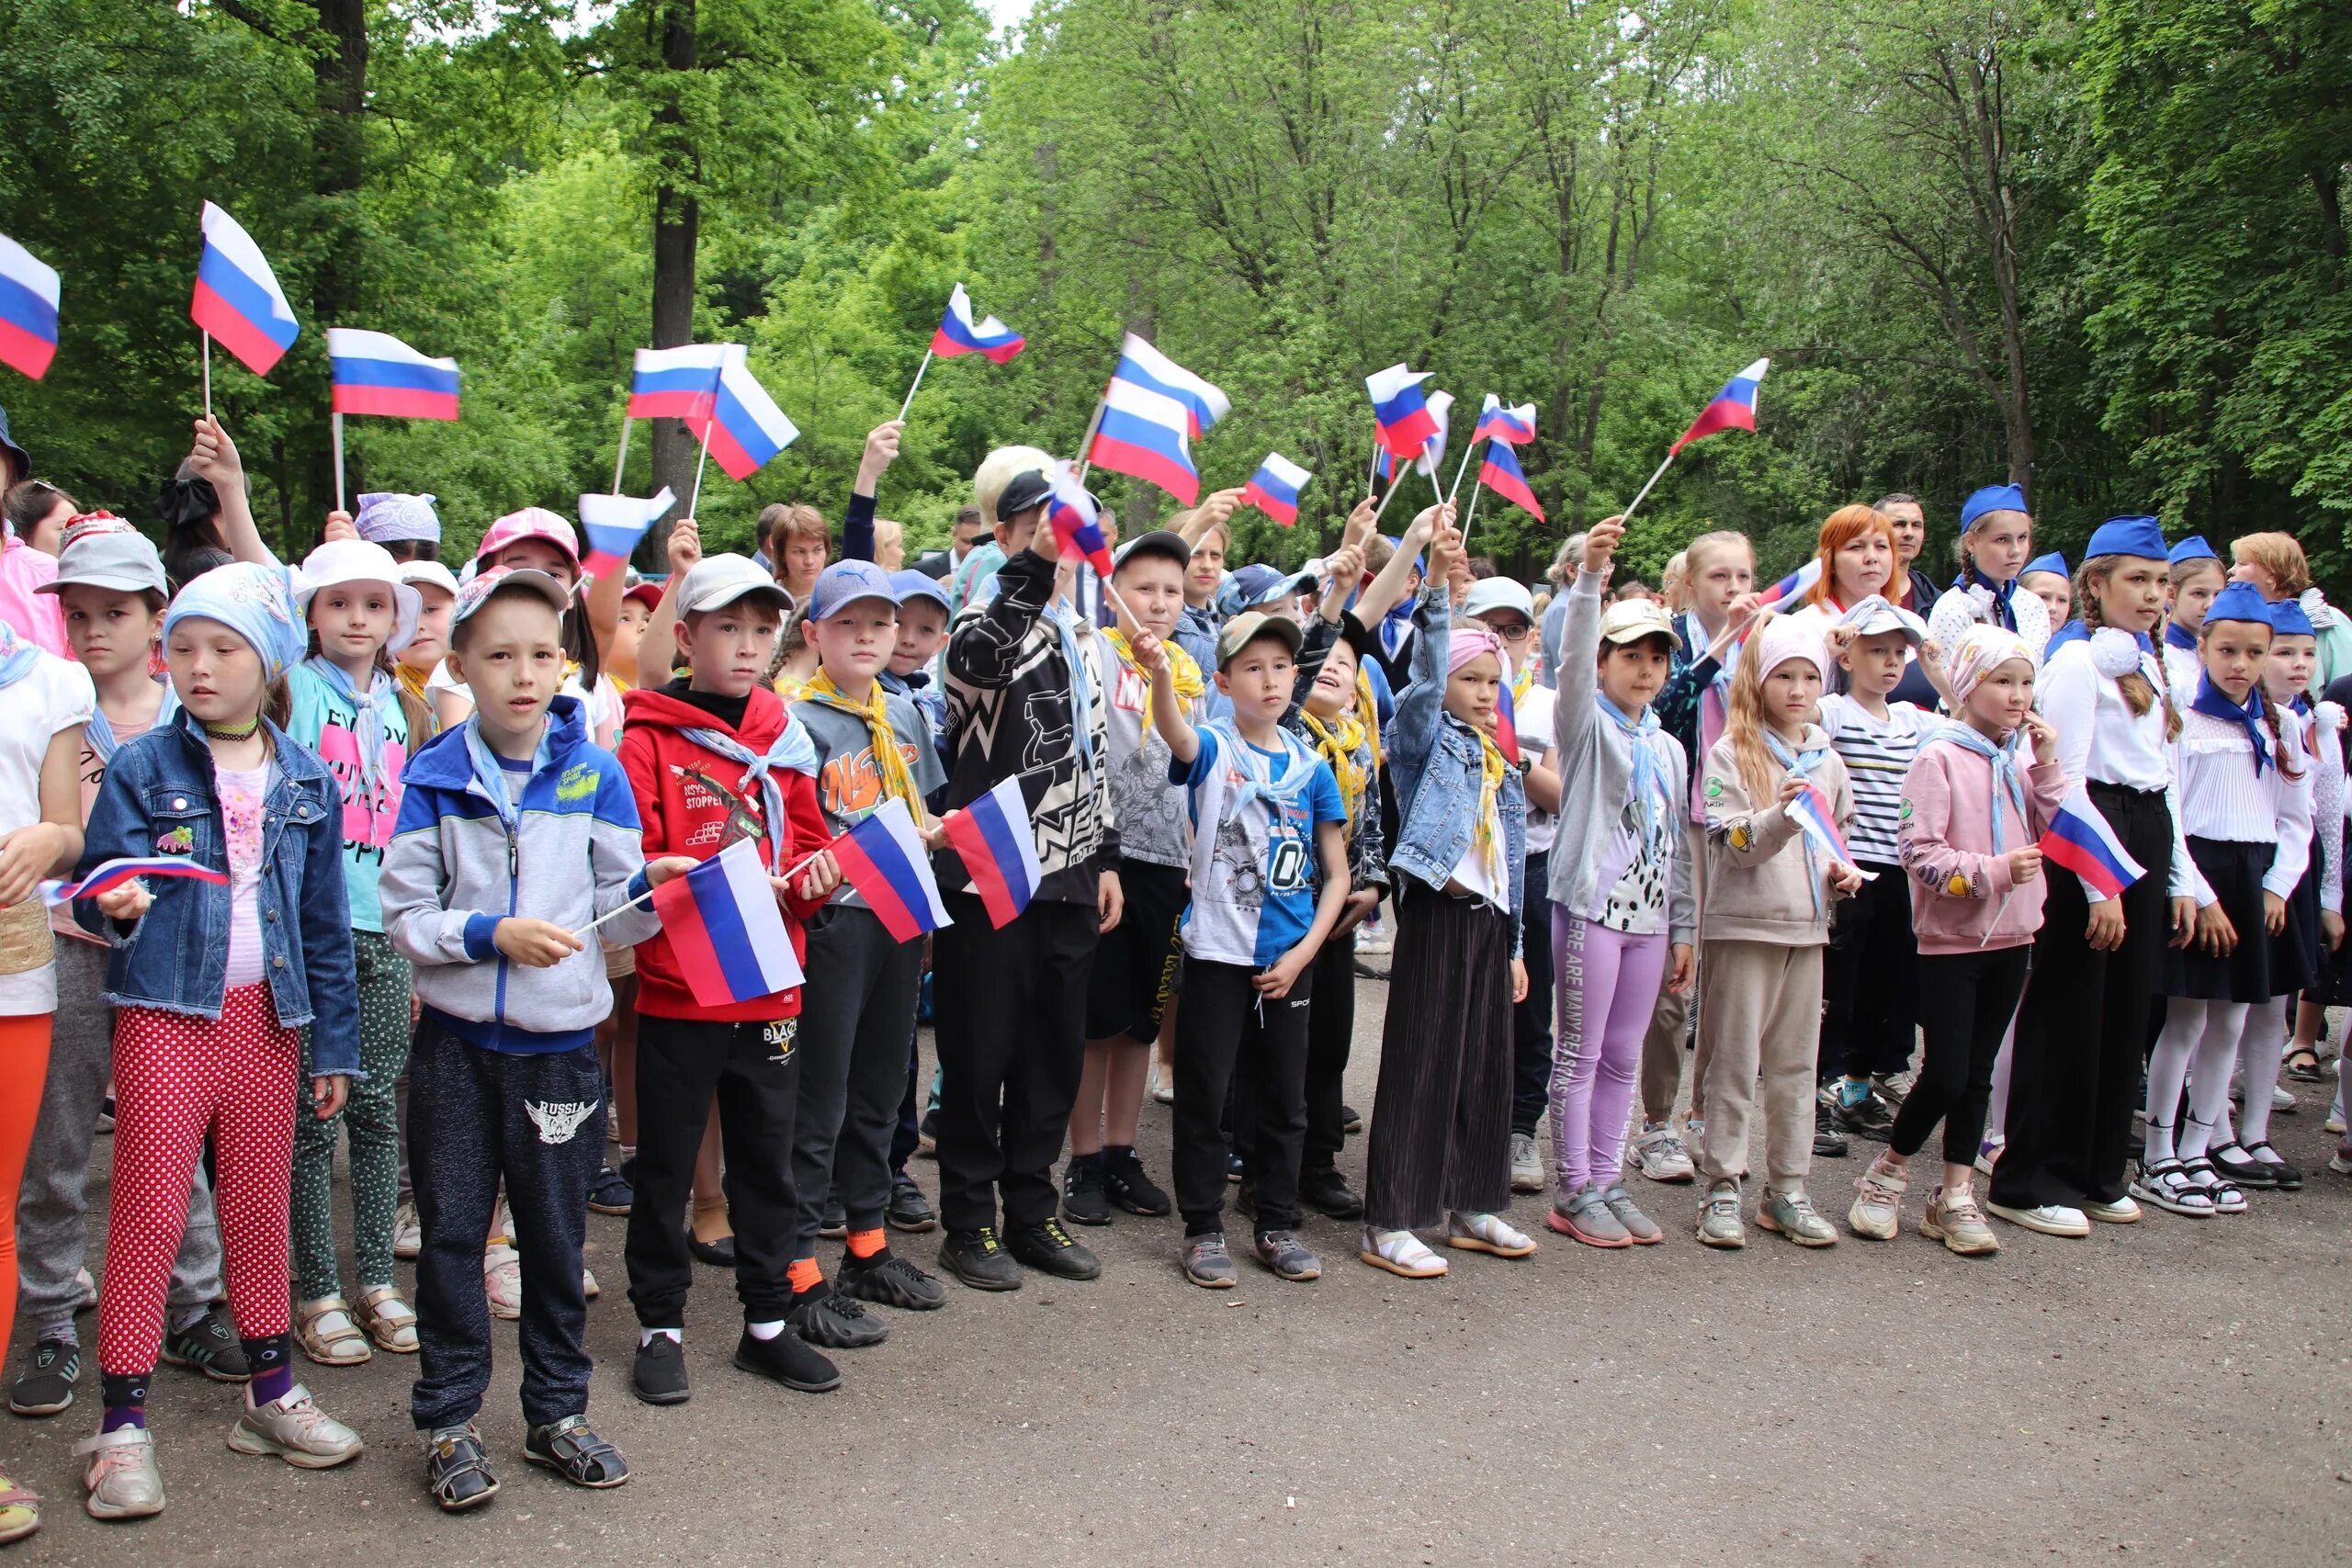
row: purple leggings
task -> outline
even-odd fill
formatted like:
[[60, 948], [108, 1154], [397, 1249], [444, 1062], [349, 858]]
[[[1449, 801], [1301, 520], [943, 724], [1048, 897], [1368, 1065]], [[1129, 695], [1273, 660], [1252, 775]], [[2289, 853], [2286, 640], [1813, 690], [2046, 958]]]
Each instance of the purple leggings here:
[[1549, 1100], [1561, 1192], [1569, 1195], [1589, 1182], [1605, 1186], [1617, 1179], [1643, 1041], [1665, 976], [1669, 949], [1668, 934], [1628, 935], [1554, 908], [1552, 931], [1558, 1043], [1549, 1087]]

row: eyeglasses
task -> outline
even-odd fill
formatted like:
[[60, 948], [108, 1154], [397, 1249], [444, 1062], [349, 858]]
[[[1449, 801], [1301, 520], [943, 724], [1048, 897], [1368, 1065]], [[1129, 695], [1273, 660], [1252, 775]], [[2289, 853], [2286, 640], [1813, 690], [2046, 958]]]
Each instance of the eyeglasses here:
[[1521, 622], [1488, 628], [1502, 640], [1514, 643], [1523, 641], [1532, 635], [1533, 627], [1530, 623]]

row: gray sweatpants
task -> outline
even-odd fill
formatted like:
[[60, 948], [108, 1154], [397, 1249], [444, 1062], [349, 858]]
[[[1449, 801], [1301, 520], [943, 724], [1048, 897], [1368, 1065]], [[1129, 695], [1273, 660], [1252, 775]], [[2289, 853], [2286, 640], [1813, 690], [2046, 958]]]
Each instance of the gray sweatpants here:
[[[108, 949], [62, 937], [57, 943], [58, 1007], [53, 1021], [49, 1071], [20, 1190], [17, 1218], [20, 1320], [37, 1338], [68, 1338], [81, 1294], [76, 1277], [88, 1250], [85, 1197], [96, 1124], [112, 1073], [113, 1010], [101, 1001]], [[223, 1297], [221, 1244], [210, 1185], [200, 1161], [194, 1174], [186, 1223], [166, 1297], [171, 1316]]]

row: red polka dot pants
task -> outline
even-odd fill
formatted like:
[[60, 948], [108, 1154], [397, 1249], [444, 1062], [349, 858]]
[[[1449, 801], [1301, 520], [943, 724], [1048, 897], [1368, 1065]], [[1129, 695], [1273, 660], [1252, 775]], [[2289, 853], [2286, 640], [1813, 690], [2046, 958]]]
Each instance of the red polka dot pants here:
[[117, 1113], [107, 1245], [100, 1305], [98, 1359], [102, 1372], [121, 1377], [148, 1373], [155, 1367], [164, 1327], [165, 1300], [196, 1168], [208, 1131], [215, 1143], [218, 1205], [231, 1310], [241, 1338], [252, 1340], [289, 1331], [288, 1205], [299, 1053], [298, 1032], [279, 1026], [266, 984], [229, 988], [219, 1021], [148, 1009], [122, 1008], [116, 1014], [114, 1060]]

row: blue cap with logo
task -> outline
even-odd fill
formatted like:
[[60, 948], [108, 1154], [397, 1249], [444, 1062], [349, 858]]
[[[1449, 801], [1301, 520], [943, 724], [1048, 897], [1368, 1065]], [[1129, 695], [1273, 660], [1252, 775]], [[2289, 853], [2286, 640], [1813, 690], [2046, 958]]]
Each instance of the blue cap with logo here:
[[829, 565], [819, 576], [811, 592], [807, 613], [810, 620], [828, 620], [859, 599], [879, 599], [895, 609], [900, 599], [890, 575], [872, 560], [846, 559]]

